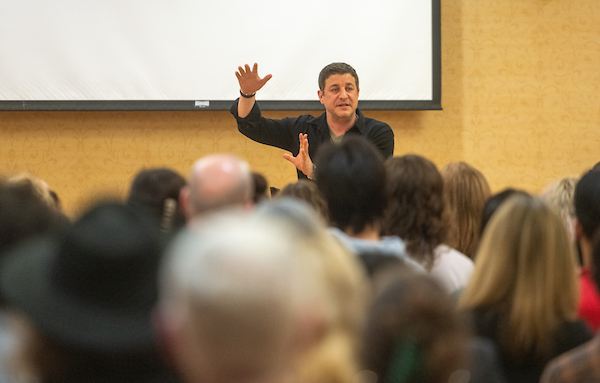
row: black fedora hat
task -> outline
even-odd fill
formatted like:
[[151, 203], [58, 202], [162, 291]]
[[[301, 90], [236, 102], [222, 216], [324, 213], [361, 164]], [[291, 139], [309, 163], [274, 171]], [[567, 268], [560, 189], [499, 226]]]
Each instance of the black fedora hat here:
[[158, 228], [149, 217], [134, 209], [115, 202], [106, 202], [98, 205], [87, 212], [60, 236], [47, 236], [27, 243], [15, 249], [0, 269], [0, 287], [7, 304], [24, 313], [43, 333], [56, 341], [72, 347], [98, 352], [134, 352], [150, 348], [155, 344], [151, 321], [151, 312], [157, 298], [157, 274], [163, 247], [162, 237]]

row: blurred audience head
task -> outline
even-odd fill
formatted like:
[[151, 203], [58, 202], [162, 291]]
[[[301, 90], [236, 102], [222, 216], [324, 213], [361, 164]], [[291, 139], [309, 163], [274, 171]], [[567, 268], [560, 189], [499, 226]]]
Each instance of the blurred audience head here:
[[575, 217], [574, 196], [576, 186], [579, 179], [578, 177], [566, 177], [550, 184], [542, 194], [541, 197], [550, 207], [556, 213], [561, 217], [571, 238], [574, 239], [574, 221]]
[[365, 375], [365, 381], [374, 382], [437, 383], [455, 381], [450, 377], [465, 365], [467, 340], [467, 333], [461, 318], [455, 309], [453, 300], [436, 280], [425, 273], [396, 273], [393, 278], [389, 279], [374, 298], [368, 310], [368, 316], [363, 338], [362, 351], [362, 360], [363, 368], [369, 371]]
[[185, 225], [185, 218], [179, 202], [180, 191], [186, 184], [185, 178], [174, 170], [166, 168], [152, 168], [139, 171], [135, 177], [130, 187], [127, 203], [132, 206], [139, 207], [148, 211], [159, 220], [161, 228], [164, 232], [175, 231]]
[[578, 302], [578, 290], [576, 264], [573, 245], [560, 218], [539, 198], [523, 195], [514, 195], [505, 202], [492, 217], [484, 233], [476, 259], [474, 272], [469, 283], [462, 293], [459, 302], [461, 307], [471, 309], [485, 309], [500, 315], [501, 330], [505, 332], [499, 334], [501, 348], [516, 361], [530, 353], [538, 357], [549, 357], [553, 335], [562, 322], [574, 318]]
[[247, 208], [253, 205], [252, 197], [254, 188], [251, 174], [248, 163], [234, 156], [225, 154], [214, 154], [200, 159], [194, 163], [191, 174], [188, 181], [188, 185], [181, 190], [181, 200], [187, 220], [190, 221], [205, 214], [226, 208], [238, 207]]
[[449, 213], [449, 230], [447, 244], [468, 256], [473, 258], [478, 247], [482, 213], [485, 202], [489, 197], [491, 193], [488, 183], [482, 173], [471, 165], [462, 161], [447, 164], [440, 170], [444, 181], [444, 192], [446, 203]]
[[382, 228], [382, 233], [386, 235], [396, 235], [403, 239], [411, 256], [420, 261], [428, 269], [432, 266], [434, 258], [434, 249], [445, 240], [447, 230], [446, 226], [443, 191], [444, 183], [442, 178], [435, 165], [426, 158], [416, 155], [407, 155], [399, 157], [393, 157], [386, 160], [385, 167], [387, 174], [387, 186], [388, 206], [385, 212]]
[[[338, 312], [340, 307], [346, 307], [348, 301], [338, 301], [340, 293], [332, 288], [337, 284], [327, 279], [329, 275], [337, 281], [347, 275], [344, 269], [325, 271], [334, 252], [324, 253], [333, 248], [326, 244], [324, 232], [308, 227], [324, 227], [309, 207], [298, 201], [282, 201], [274, 204], [288, 204], [286, 208], [268, 209], [272, 201], [266, 201], [251, 215], [243, 215], [239, 212], [222, 212], [189, 229], [172, 247], [163, 273], [160, 312], [161, 331], [185, 381], [219, 382], [230, 381], [277, 382], [293, 377], [297, 378], [315, 374], [322, 377], [324, 370], [309, 362], [332, 330], [333, 322], [338, 326], [352, 321], [347, 312]], [[336, 288], [345, 289], [346, 299], [352, 301], [353, 292], [345, 285]], [[340, 359], [337, 348], [332, 360]]]
[[385, 170], [383, 164], [384, 158], [372, 143], [362, 136], [358, 135], [349, 135], [339, 145], [329, 144], [321, 148], [316, 159], [315, 177], [318, 187], [326, 200], [331, 225], [336, 227], [350, 235], [361, 233], [369, 226], [379, 226], [382, 218], [386, 204], [385, 191]]
[[600, 226], [600, 171], [590, 171], [581, 177], [575, 189], [574, 197], [575, 215], [577, 219], [577, 223], [580, 228], [578, 236], [584, 236], [590, 240], [595, 232]]
[[510, 197], [516, 195], [528, 195], [528, 193], [524, 191], [516, 189], [511, 188], [507, 188], [489, 197], [485, 202], [483, 209], [481, 224], [480, 235], [482, 235], [488, 223], [492, 216], [505, 201]]
[[269, 187], [268, 182], [264, 175], [258, 172], [251, 172], [253, 183], [254, 188], [253, 195], [253, 200], [254, 204], [257, 204], [263, 200], [271, 198], [270, 188]]
[[7, 182], [0, 182], [0, 255], [23, 240], [48, 232], [59, 231], [69, 225], [69, 220], [48, 198], [47, 189], [42, 188], [37, 182], [29, 178], [22, 178], [17, 181]]
[[0, 272], [0, 285], [7, 304], [15, 311], [18, 342], [21, 346], [15, 350], [14, 360], [17, 377], [47, 382], [80, 382], [104, 376], [108, 381], [117, 381], [127, 376], [142, 380], [169, 374], [162, 363], [151, 323], [151, 313], [158, 297], [157, 276], [163, 242], [157, 225], [144, 214], [133, 208], [117, 203], [108, 202], [99, 204], [88, 211], [61, 234], [47, 235], [27, 242], [13, 249]]
[[7, 183], [16, 187], [23, 186], [32, 189], [37, 197], [50, 206], [60, 209], [60, 201], [56, 193], [50, 190], [46, 182], [28, 173], [19, 173], [8, 178]]
[[290, 198], [294, 198], [307, 202], [326, 222], [328, 221], [327, 204], [323, 196], [319, 190], [316, 183], [310, 180], [297, 180], [299, 181], [288, 184], [282, 189], [278, 195], [278, 199], [285, 197]]
[[325, 381], [342, 383], [351, 381], [357, 371], [357, 344], [364, 317], [365, 303], [369, 287], [367, 277], [358, 259], [328, 233], [325, 224], [315, 211], [305, 202], [294, 198], [284, 197], [259, 206], [256, 211], [257, 217], [269, 217], [276, 220], [280, 225], [288, 225], [293, 228], [294, 244], [300, 251], [295, 253], [301, 263], [306, 265], [310, 276], [304, 286], [304, 294], [311, 306], [320, 307], [309, 311], [320, 315], [305, 316], [303, 322], [311, 325], [303, 328], [304, 337], [313, 341], [300, 365], [299, 381], [308, 382]]

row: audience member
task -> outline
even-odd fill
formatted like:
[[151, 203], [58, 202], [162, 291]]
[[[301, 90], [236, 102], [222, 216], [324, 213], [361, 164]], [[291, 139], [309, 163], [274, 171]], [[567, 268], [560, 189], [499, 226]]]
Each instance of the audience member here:
[[312, 250], [297, 252], [303, 262], [307, 262], [309, 266], [311, 283], [304, 286], [315, 288], [315, 285], [325, 292], [320, 299], [328, 313], [323, 319], [318, 334], [314, 339], [314, 345], [307, 354], [301, 366], [299, 382], [318, 382], [325, 381], [335, 383], [354, 382], [353, 378], [358, 369], [356, 350], [365, 312], [365, 304], [368, 284], [365, 273], [359, 261], [338, 241], [329, 235], [323, 222], [314, 210], [305, 202], [294, 198], [280, 198], [258, 206], [256, 213], [258, 217], [266, 216], [276, 220], [281, 225], [287, 224], [292, 226], [296, 245], [300, 243]]
[[444, 192], [447, 206], [449, 210], [449, 231], [446, 244], [473, 259], [478, 246], [482, 212], [484, 204], [491, 194], [490, 188], [483, 174], [471, 165], [464, 162], [447, 163], [440, 171], [444, 180]]
[[482, 236], [487, 225], [489, 221], [493, 215], [504, 202], [510, 197], [516, 195], [529, 195], [527, 192], [520, 190], [512, 188], [507, 188], [489, 197], [485, 202], [482, 215], [481, 223], [480, 236]]
[[364, 381], [373, 382], [416, 383], [436, 383], [461, 381], [458, 377], [467, 364], [467, 330], [456, 311], [453, 300], [445, 293], [445, 289], [433, 278], [422, 273], [406, 273], [397, 275], [374, 299], [369, 310], [363, 338], [362, 355], [363, 367], [369, 371]]
[[15, 350], [14, 361], [16, 381], [33, 382], [163, 382], [172, 381], [173, 376], [162, 361], [151, 324], [151, 314], [157, 298], [157, 276], [162, 248], [161, 236], [157, 226], [146, 215], [130, 207], [115, 203], [103, 203], [89, 210], [61, 235], [48, 235], [15, 248], [0, 271], [0, 285], [8, 306], [16, 311], [15, 318], [19, 348]]
[[488, 338], [494, 341], [498, 348], [504, 372], [510, 383], [537, 382], [545, 365], [550, 359], [591, 339], [591, 332], [583, 322], [574, 320], [578, 298], [576, 275], [576, 263], [572, 244], [560, 219], [542, 200], [533, 197], [517, 195], [506, 201], [492, 217], [484, 233], [475, 264], [475, 269], [470, 281], [460, 296], [459, 307], [468, 311], [472, 316], [476, 335]]
[[600, 171], [591, 171], [582, 176], [576, 187], [574, 197], [575, 214], [576, 218], [575, 223], [575, 235], [579, 248], [581, 256], [582, 264], [579, 281], [580, 287], [580, 295], [578, 311], [578, 316], [584, 320], [591, 327], [593, 331], [597, 331], [600, 327], [600, 295], [597, 288], [593, 283], [591, 273], [592, 236], [600, 227]]
[[181, 191], [180, 201], [188, 222], [220, 209], [236, 207], [247, 208], [252, 206], [253, 182], [248, 163], [232, 155], [220, 154], [214, 154], [197, 160], [194, 164], [187, 185]]
[[[30, 178], [23, 178], [19, 181], [10, 183], [0, 182], [0, 260], [3, 260], [10, 249], [29, 239], [48, 233], [57, 233], [69, 226], [69, 220], [60, 210], [50, 204], [41, 194], [38, 185]], [[4, 301], [0, 297], [0, 382], [4, 383], [10, 381], [7, 376], [7, 357], [15, 346], [15, 335], [9, 324], [9, 318]]]
[[403, 239], [411, 257], [419, 262], [428, 271], [440, 281], [449, 293], [462, 289], [466, 284], [474, 268], [473, 261], [463, 254], [444, 244], [447, 231], [447, 222], [444, 217], [445, 207], [443, 191], [444, 183], [442, 178], [435, 165], [426, 158], [416, 155], [406, 155], [401, 157], [394, 157], [386, 160], [385, 165], [387, 180], [387, 196], [389, 203], [384, 215], [382, 230], [383, 235], [395, 235]]
[[385, 188], [386, 177], [383, 157], [371, 143], [363, 137], [356, 135], [346, 137], [340, 144], [327, 144], [321, 148], [316, 160], [315, 178], [319, 189], [325, 198], [329, 215], [332, 234], [359, 256], [369, 272], [373, 273], [380, 261], [386, 264], [389, 258], [399, 258], [411, 268], [423, 270], [421, 266], [407, 256], [404, 242], [397, 236], [380, 237], [382, 219], [387, 204]]
[[[600, 335], [596, 335], [594, 339], [578, 347], [559, 356], [549, 363], [542, 375], [540, 383], [593, 383], [600, 382]], [[596, 232], [591, 260], [594, 272], [592, 276], [596, 287], [600, 287], [600, 230]]]
[[254, 187], [253, 196], [253, 204], [257, 204], [263, 200], [271, 198], [270, 188], [269, 188], [267, 180], [263, 174], [256, 172], [251, 172]]
[[41, 188], [39, 184], [33, 178], [20, 178], [19, 180], [0, 184], [0, 255], [10, 248], [25, 239], [51, 231], [59, 231], [69, 225], [69, 220], [50, 200], [46, 189]]
[[278, 195], [278, 198], [285, 197], [297, 198], [306, 202], [323, 218], [325, 222], [328, 222], [327, 204], [323, 196], [319, 190], [316, 183], [310, 180], [299, 180], [296, 182], [290, 183], [285, 186]]
[[181, 190], [186, 184], [185, 178], [175, 171], [167, 168], [152, 168], [139, 171], [132, 182], [127, 200], [128, 205], [142, 208], [148, 210], [160, 223], [161, 229], [165, 232], [176, 231], [185, 225], [185, 218], [179, 202], [179, 198]]
[[[355, 327], [347, 302], [342, 303], [341, 294], [330, 287], [343, 288], [352, 301], [357, 292], [327, 280], [328, 274], [338, 281], [346, 279], [345, 269], [328, 270], [334, 252], [324, 252], [318, 238], [327, 238], [321, 230], [319, 237], [306, 237], [300, 242], [292, 240], [307, 228], [294, 227], [297, 218], [287, 219], [279, 213], [273, 214], [263, 211], [253, 216], [234, 214], [213, 216], [192, 229], [175, 244], [165, 271], [159, 315], [162, 331], [185, 380], [191, 382], [279, 382], [284, 381], [313, 382], [321, 381], [350, 383], [356, 367], [344, 365], [345, 373], [338, 371], [333, 376], [320, 365], [341, 367], [339, 353], [354, 353], [348, 342], [339, 343], [343, 348], [327, 349], [329, 358], [316, 358], [315, 351], [323, 351], [323, 344], [333, 330], [349, 330], [341, 325]], [[365, 308], [359, 305], [351, 310], [361, 316]], [[353, 260], [347, 253], [338, 253], [348, 260]], [[345, 376], [344, 380], [334, 379], [338, 376]], [[260, 209], [272, 204], [267, 201]]]
[[542, 192], [541, 198], [548, 204], [550, 208], [562, 218], [571, 239], [574, 240], [574, 222], [575, 218], [574, 195], [575, 190], [579, 177], [566, 177], [555, 182], [551, 183], [543, 193]]
[[14, 185], [17, 187], [20, 185], [25, 185], [25, 187], [33, 189], [38, 198], [46, 203], [48, 205], [60, 209], [60, 201], [56, 193], [50, 190], [46, 182], [41, 179], [34, 176], [28, 173], [19, 173], [8, 178], [7, 183], [10, 185]]

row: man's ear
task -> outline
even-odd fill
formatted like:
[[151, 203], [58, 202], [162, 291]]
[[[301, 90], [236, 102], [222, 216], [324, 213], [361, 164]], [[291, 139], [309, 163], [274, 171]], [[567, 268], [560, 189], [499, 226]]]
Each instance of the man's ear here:
[[320, 90], [318, 90], [318, 97], [321, 103], [322, 105], [323, 103], [323, 99], [324, 95], [322, 91]]
[[188, 186], [184, 186], [184, 187], [180, 189], [179, 202], [182, 210], [188, 222], [192, 219], [192, 212], [191, 212], [189, 199], [190, 191]]

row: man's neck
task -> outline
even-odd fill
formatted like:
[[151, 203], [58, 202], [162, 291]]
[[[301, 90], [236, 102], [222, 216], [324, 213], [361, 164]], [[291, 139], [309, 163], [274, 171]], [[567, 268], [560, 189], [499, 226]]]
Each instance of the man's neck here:
[[343, 135], [355, 125], [357, 118], [356, 113], [347, 119], [341, 119], [337, 118], [333, 115], [327, 114], [327, 123], [332, 132], [337, 136]]
[[381, 239], [380, 232], [380, 224], [370, 224], [365, 227], [362, 231], [358, 233], [354, 233], [353, 230], [349, 229], [344, 230], [344, 233], [350, 237], [359, 239], [377, 241]]

